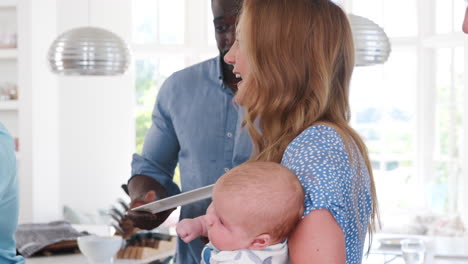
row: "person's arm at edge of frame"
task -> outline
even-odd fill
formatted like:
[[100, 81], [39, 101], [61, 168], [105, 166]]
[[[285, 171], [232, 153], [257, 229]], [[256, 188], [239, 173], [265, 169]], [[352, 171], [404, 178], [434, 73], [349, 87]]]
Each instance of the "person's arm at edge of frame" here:
[[[165, 81], [160, 90], [152, 115], [152, 124], [145, 138], [144, 146], [142, 155], [135, 154], [133, 158], [132, 167], [132, 172], [133, 176], [130, 179], [126, 190], [131, 199], [130, 207], [133, 208], [178, 193], [179, 189], [173, 181], [173, 175], [177, 162], [178, 153], [180, 148], [178, 140], [171, 121], [168, 108], [165, 104], [170, 103], [171, 99], [171, 91], [175, 81], [171, 76]], [[150, 229], [157, 227], [169, 216], [173, 209], [154, 215], [143, 212], [128, 211], [129, 218], [134, 221], [135, 225], [141, 228]]]
[[336, 221], [331, 213], [326, 209], [320, 209], [312, 211], [300, 221], [288, 240], [289, 253], [292, 264], [311, 263], [342, 264], [346, 263], [346, 259], [345, 240], [343, 231]]
[[5, 214], [0, 217], [0, 263], [14, 263], [21, 264], [26, 262], [23, 257], [17, 254], [16, 250], [15, 233], [18, 227], [19, 205], [18, 179], [16, 165], [16, 158], [14, 152], [14, 146], [12, 137], [4, 128], [0, 121], [0, 174], [1, 178], [0, 189], [0, 211]]

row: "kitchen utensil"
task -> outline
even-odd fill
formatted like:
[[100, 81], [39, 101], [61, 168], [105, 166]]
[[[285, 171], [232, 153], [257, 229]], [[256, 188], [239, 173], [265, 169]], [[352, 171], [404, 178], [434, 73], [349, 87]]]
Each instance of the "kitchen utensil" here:
[[145, 211], [154, 214], [170, 209], [196, 202], [202, 200], [206, 199], [211, 198], [214, 184], [206, 186], [176, 195], [163, 199], [153, 202], [131, 209], [137, 211]]

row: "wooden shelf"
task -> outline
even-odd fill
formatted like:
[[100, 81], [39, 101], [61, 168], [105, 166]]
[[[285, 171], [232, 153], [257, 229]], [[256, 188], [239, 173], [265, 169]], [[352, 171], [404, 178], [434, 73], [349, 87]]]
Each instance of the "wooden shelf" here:
[[0, 0], [0, 8], [16, 8], [17, 4], [17, 0]]
[[12, 49], [6, 48], [4, 49], [0, 49], [0, 59], [16, 59], [18, 53], [16, 48], [10, 48]]
[[14, 111], [18, 110], [18, 101], [16, 100], [12, 100], [10, 101], [0, 101], [0, 111]]

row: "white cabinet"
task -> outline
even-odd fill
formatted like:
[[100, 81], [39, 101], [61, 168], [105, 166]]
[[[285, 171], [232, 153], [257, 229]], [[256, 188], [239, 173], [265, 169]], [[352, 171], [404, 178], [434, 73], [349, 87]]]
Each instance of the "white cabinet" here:
[[16, 1], [8, 0], [0, 0], [0, 120], [8, 129], [12, 133], [13, 137], [18, 138], [18, 104], [17, 97], [18, 93], [17, 88], [17, 65], [18, 67], [17, 59], [18, 55], [17, 46], [17, 16]]
[[45, 222], [54, 219], [60, 219], [60, 208], [58, 202], [59, 183], [58, 140], [57, 78], [51, 74], [47, 66], [46, 57], [48, 47], [57, 34], [56, 0], [0, 0], [0, 86], [17, 86], [17, 100], [0, 100], [0, 120], [7, 128], [18, 143], [19, 149], [17, 154], [20, 191], [20, 222]]
[[16, 7], [17, 1], [18, 0], [1, 0], [0, 3], [0, 8], [7, 8], [11, 7], [12, 8]]
[[1, 49], [0, 50], [0, 60], [4, 61], [9, 60], [16, 60], [17, 56], [17, 49], [15, 48], [3, 48]]

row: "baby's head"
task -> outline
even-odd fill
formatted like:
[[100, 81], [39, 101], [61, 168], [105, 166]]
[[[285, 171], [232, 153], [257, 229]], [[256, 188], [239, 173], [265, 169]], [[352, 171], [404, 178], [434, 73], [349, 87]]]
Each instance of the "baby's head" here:
[[220, 250], [259, 249], [278, 243], [286, 239], [302, 216], [304, 196], [302, 187], [296, 176], [286, 168], [277, 163], [269, 162], [248, 162], [233, 169], [224, 175], [216, 182], [213, 193], [213, 202], [207, 211], [207, 218], [209, 222], [208, 230], [210, 241]]

